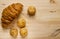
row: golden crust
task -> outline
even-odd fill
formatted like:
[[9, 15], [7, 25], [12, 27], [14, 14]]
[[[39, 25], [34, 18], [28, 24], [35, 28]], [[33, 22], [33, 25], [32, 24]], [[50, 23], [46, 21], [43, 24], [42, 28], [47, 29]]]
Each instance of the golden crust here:
[[26, 28], [22, 28], [21, 27], [20, 32], [21, 37], [26, 37], [28, 33], [27, 29]]
[[[14, 3], [10, 5], [3, 10], [2, 15], [1, 22], [2, 20], [2, 26], [4, 26], [8, 24], [10, 24], [14, 19], [18, 17], [23, 8], [23, 5], [19, 3]], [[7, 22], [10, 21], [9, 23]], [[7, 20], [9, 21], [6, 21]], [[4, 24], [5, 24], [5, 25], [4, 25]]]
[[36, 12], [36, 8], [33, 6], [29, 6], [27, 12], [28, 10], [28, 15], [30, 16], [34, 16]]
[[[11, 11], [10, 13], [7, 7], [3, 12], [2, 15], [2, 17], [8, 20], [13, 20], [11, 13], [10, 15]], [[9, 13], [9, 14], [8, 15], [8, 13]]]
[[21, 28], [25, 27], [26, 25], [26, 20], [22, 18], [18, 20], [17, 23], [18, 27]]
[[18, 33], [18, 30], [16, 28], [12, 28], [11, 30], [10, 28], [10, 35], [13, 37], [17, 37]]

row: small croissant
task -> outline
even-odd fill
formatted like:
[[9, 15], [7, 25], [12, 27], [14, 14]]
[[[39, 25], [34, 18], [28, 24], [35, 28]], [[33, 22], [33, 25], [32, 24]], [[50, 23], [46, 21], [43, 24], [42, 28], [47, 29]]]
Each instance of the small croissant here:
[[4, 9], [3, 10], [1, 19], [2, 27], [4, 28], [8, 28], [9, 27], [9, 23], [10, 25], [14, 19], [17, 18], [23, 9], [23, 5], [20, 3], [14, 3], [10, 5]]

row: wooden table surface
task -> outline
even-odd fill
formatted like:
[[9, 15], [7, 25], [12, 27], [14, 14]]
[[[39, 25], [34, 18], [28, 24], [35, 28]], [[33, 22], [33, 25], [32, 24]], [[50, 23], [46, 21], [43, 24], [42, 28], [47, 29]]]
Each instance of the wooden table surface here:
[[[59, 33], [56, 37], [50, 36], [54, 31], [55, 33], [55, 30], [60, 29], [60, 0], [53, 0], [56, 2], [54, 3], [50, 3], [50, 0], [0, 0], [0, 39], [14, 39], [10, 36], [9, 31], [9, 29], [5, 30], [2, 29], [1, 24], [1, 16], [3, 15], [1, 15], [4, 8], [13, 3], [18, 3], [16, 2], [21, 3], [24, 5], [23, 11], [20, 17], [19, 18], [21, 17], [22, 18], [26, 19], [26, 27], [28, 30], [28, 36], [24, 38], [21, 38], [20, 34], [19, 33], [17, 39], [60, 39]], [[35, 6], [36, 8], [36, 13], [34, 17], [29, 17], [27, 14], [28, 5], [29, 6]], [[14, 26], [17, 26], [15, 21]], [[18, 28], [18, 30], [19, 30], [19, 29]]]

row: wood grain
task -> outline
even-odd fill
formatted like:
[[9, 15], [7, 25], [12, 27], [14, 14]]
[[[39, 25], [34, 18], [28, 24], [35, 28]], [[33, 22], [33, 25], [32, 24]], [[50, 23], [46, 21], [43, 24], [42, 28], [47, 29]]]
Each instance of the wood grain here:
[[[58, 39], [60, 38], [59, 36], [60, 36], [59, 34], [57, 37], [50, 37], [50, 36], [56, 29], [60, 28], [60, 0], [56, 0], [56, 4], [50, 4], [50, 1], [48, 0], [0, 0], [0, 18], [1, 19], [1, 18], [2, 10], [9, 5], [16, 2], [22, 3], [24, 6], [23, 12], [22, 13], [20, 17], [19, 18], [23, 17], [24, 18], [25, 18], [27, 23], [26, 24], [28, 31], [28, 36], [26, 38], [22, 38], [20, 37], [22, 36], [18, 35], [17, 39], [21, 39], [19, 38], [24, 39], [55, 39], [53, 38]], [[14, 39], [10, 36], [9, 31], [10, 30], [3, 30], [1, 26], [1, 21], [0, 19], [0, 38], [3, 39]], [[35, 6], [37, 11], [35, 16], [33, 17], [29, 17], [27, 14], [27, 10], [28, 6], [30, 6], [31, 5]], [[54, 11], [55, 10], [57, 11], [52, 13], [50, 11], [52, 10]], [[17, 26], [16, 22], [18, 21], [16, 21], [13, 26]], [[3, 3], [5, 3], [7, 5], [1, 5]], [[4, 1], [5, 2], [3, 2], [3, 1]], [[19, 30], [19, 29], [18, 28], [18, 30]]]

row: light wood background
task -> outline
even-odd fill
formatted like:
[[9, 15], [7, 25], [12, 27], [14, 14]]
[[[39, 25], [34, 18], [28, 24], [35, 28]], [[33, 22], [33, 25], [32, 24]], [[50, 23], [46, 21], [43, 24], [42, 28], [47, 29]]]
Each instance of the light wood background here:
[[[55, 31], [55, 30], [60, 28], [60, 0], [55, 0], [56, 3], [54, 4], [50, 3], [50, 0], [0, 0], [0, 19], [1, 19], [1, 15], [4, 8], [13, 3], [18, 3], [16, 2], [21, 3], [24, 5], [23, 11], [20, 17], [18, 18], [24, 18], [26, 21], [26, 27], [28, 30], [28, 36], [25, 38], [21, 38], [20, 34], [17, 35], [19, 36], [15, 39], [60, 39], [59, 33], [56, 37], [49, 36]], [[1, 20], [0, 21], [0, 39], [14, 39], [10, 36], [9, 32], [9, 28], [8, 30], [3, 30], [1, 26]], [[36, 8], [36, 13], [34, 17], [29, 17], [27, 14], [28, 5], [29, 6], [35, 6]], [[14, 26], [17, 26], [15, 21]], [[53, 11], [55, 12], [50, 12]], [[19, 29], [18, 28], [18, 30], [19, 30]]]

